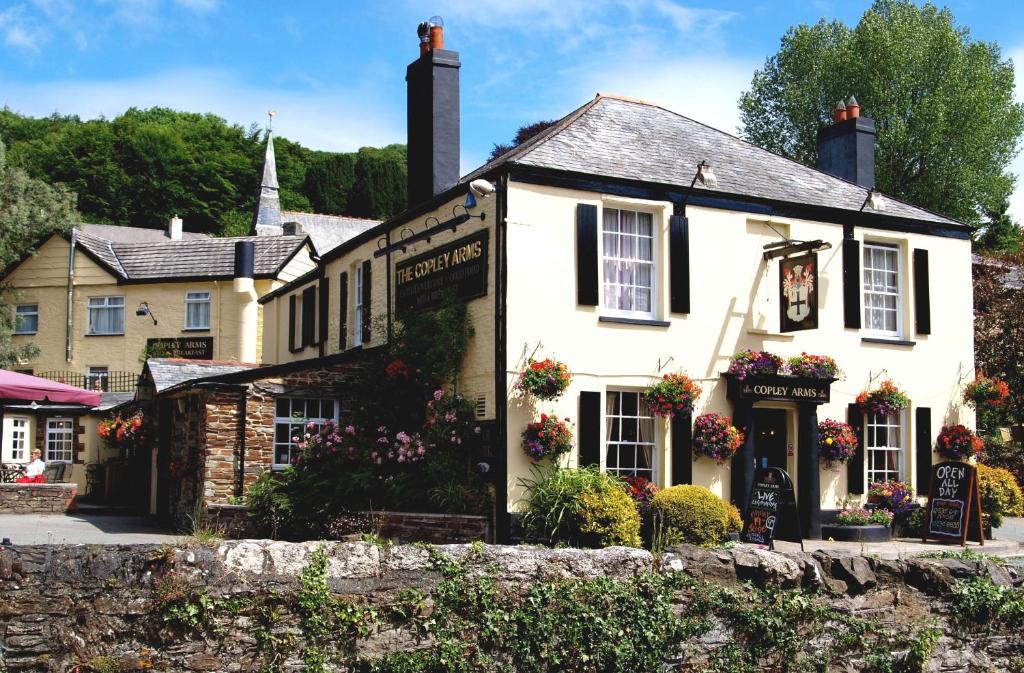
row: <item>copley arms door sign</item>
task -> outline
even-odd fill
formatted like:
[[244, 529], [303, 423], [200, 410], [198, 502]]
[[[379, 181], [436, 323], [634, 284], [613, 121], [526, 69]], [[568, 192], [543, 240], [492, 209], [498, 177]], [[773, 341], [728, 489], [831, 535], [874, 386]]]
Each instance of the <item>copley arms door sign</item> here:
[[780, 332], [786, 332], [818, 328], [818, 291], [817, 256], [815, 252], [809, 254], [781, 259], [779, 264], [780, 272]]

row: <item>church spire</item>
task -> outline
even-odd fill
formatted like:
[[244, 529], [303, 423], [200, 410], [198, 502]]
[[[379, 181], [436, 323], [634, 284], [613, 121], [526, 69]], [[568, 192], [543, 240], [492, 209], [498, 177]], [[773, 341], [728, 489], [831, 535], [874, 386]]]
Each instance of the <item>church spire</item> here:
[[[257, 235], [266, 234], [280, 234], [282, 225], [280, 207], [279, 190], [273, 141], [272, 127], [268, 127], [267, 140], [263, 173], [259, 197], [254, 214], [253, 227]], [[271, 123], [276, 113], [272, 111], [268, 113]]]

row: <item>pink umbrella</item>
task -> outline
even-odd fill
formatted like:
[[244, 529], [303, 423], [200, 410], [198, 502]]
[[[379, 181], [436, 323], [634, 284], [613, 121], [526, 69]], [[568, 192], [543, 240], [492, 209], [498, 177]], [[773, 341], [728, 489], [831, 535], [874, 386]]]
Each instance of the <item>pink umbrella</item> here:
[[0, 399], [9, 400], [80, 404], [86, 406], [98, 406], [101, 401], [101, 393], [85, 390], [61, 383], [38, 377], [0, 369]]

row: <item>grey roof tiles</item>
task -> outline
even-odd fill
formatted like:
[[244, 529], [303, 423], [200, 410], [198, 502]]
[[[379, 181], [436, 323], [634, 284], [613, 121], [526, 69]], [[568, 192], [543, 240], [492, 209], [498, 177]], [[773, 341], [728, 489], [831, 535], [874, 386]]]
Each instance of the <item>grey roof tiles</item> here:
[[259, 364], [224, 361], [194, 360], [175, 358], [148, 358], [146, 365], [158, 394], [174, 386], [199, 379], [227, 374], [258, 367]]
[[300, 225], [303, 233], [309, 235], [319, 253], [323, 254], [359, 234], [379, 224], [378, 220], [336, 215], [282, 211], [281, 216], [283, 222], [294, 222]]

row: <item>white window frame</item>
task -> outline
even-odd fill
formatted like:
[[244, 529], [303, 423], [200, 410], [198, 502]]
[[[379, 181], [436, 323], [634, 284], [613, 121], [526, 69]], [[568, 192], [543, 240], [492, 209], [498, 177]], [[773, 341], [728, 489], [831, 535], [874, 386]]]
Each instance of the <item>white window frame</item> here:
[[[295, 450], [292, 438], [306, 433], [306, 426], [311, 422], [315, 423], [320, 428], [329, 420], [337, 423], [339, 419], [339, 401], [328, 398], [282, 396], [274, 399], [275, 411], [272, 464], [272, 470], [283, 470], [291, 465], [291, 458]], [[333, 414], [332, 418], [299, 416], [295, 415], [294, 409], [296, 401], [303, 402], [303, 409], [309, 401], [316, 401], [321, 410], [324, 402], [329, 402], [333, 404]], [[289, 416], [279, 416], [279, 403], [287, 400], [289, 407]], [[278, 431], [281, 426], [286, 426], [288, 430], [286, 440], [279, 440]], [[286, 462], [278, 462], [278, 455], [281, 450], [286, 452]]]
[[[660, 211], [653, 209], [638, 208], [633, 205], [603, 204], [601, 211], [598, 236], [599, 244], [599, 285], [601, 314], [609, 316], [643, 319], [656, 319], [660, 313], [659, 286], [659, 275], [663, 269], [660, 263]], [[606, 291], [605, 265], [606, 261], [613, 260], [626, 263], [647, 263], [646, 260], [607, 257], [605, 242], [605, 221], [606, 213], [612, 210], [619, 212], [621, 222], [621, 212], [628, 212], [647, 215], [651, 218], [651, 260], [650, 311], [632, 310], [609, 306], [606, 297]], [[639, 234], [623, 234], [619, 232], [610, 232], [611, 235], [641, 238]]]
[[[184, 305], [185, 303], [184, 330], [210, 330], [212, 321], [212, 292], [209, 290], [190, 290], [185, 293]], [[189, 309], [191, 305], [199, 305], [202, 304], [207, 304], [206, 325], [196, 324], [190, 324], [190, 314]], [[204, 298], [196, 295], [206, 295]]]
[[87, 389], [91, 390], [95, 390], [94, 385], [94, 379], [99, 378], [101, 381], [101, 390], [106, 391], [109, 389], [109, 366], [89, 366], [87, 374]]
[[[107, 296], [89, 297], [87, 304], [87, 335], [124, 335], [125, 321], [125, 296]], [[103, 332], [95, 331], [94, 327], [93, 310], [110, 310], [119, 308], [121, 311], [121, 332]], [[121, 304], [111, 303], [111, 300], [119, 300]], [[101, 301], [103, 303], [93, 303]]]
[[[867, 485], [892, 479], [903, 481], [906, 470], [907, 442], [906, 425], [904, 419], [903, 411], [890, 415], [867, 413], [864, 420], [865, 474]], [[895, 471], [886, 467], [879, 469], [875, 468], [875, 454], [885, 465], [885, 456], [895, 453]], [[877, 442], [877, 436], [872, 430], [886, 430], [886, 438], [885, 442]], [[893, 446], [888, 443], [894, 429], [899, 439], [898, 446]]]
[[[657, 417], [648, 411], [644, 414], [644, 404], [641, 391], [637, 390], [611, 388], [605, 392], [605, 408], [603, 416], [603, 432], [604, 438], [601, 462], [603, 471], [620, 476], [639, 476], [647, 478], [654, 483], [658, 483], [660, 455]], [[637, 416], [623, 415], [622, 395], [631, 395], [637, 397]], [[650, 446], [650, 468], [637, 470], [636, 466], [638, 462], [639, 447]], [[623, 421], [637, 423], [636, 441], [622, 441]], [[639, 423], [641, 419], [650, 419], [651, 436], [649, 441], [640, 441]], [[633, 451], [633, 468], [620, 468], [622, 451]], [[619, 414], [611, 414], [611, 395], [619, 395]], [[614, 445], [616, 453], [615, 466], [610, 466], [609, 457]], [[618, 419], [617, 436], [613, 436], [612, 419]]]
[[[44, 459], [45, 463], [72, 463], [74, 456], [75, 423], [72, 418], [59, 417], [59, 418], [46, 418]], [[66, 448], [55, 449], [51, 441], [66, 444]], [[56, 427], [57, 424], [67, 423], [70, 427]], [[62, 457], [54, 457], [55, 453]]]
[[18, 416], [13, 416], [11, 419], [11, 447], [10, 460], [13, 462], [23, 463], [28, 462], [29, 455], [28, 444], [28, 434], [30, 425], [28, 417]]
[[363, 269], [362, 264], [357, 264], [354, 270], [354, 281], [353, 286], [354, 290], [353, 307], [353, 318], [352, 322], [353, 328], [353, 346], [358, 346], [362, 345], [363, 301]]
[[[15, 318], [13, 334], [18, 335], [30, 335], [37, 334], [38, 330], [39, 317], [38, 306], [37, 302], [32, 304], [20, 304], [15, 307]], [[36, 324], [35, 329], [29, 330], [21, 328], [23, 316], [34, 316]], [[33, 309], [24, 311], [23, 309]]]
[[[903, 271], [902, 252], [899, 245], [868, 241], [863, 243], [861, 279], [864, 331], [868, 333], [882, 338], [899, 339], [903, 333], [903, 306], [904, 292], [902, 275]], [[871, 257], [868, 253], [873, 250], [879, 250], [894, 256], [896, 264], [895, 274], [896, 282], [896, 292], [869, 290], [864, 277], [869, 271], [883, 273], [892, 273], [887, 270], [868, 266], [864, 258]], [[895, 296], [896, 330], [875, 329], [871, 327], [870, 311], [884, 311], [888, 309], [873, 308], [868, 305], [868, 295], [887, 296]]]

